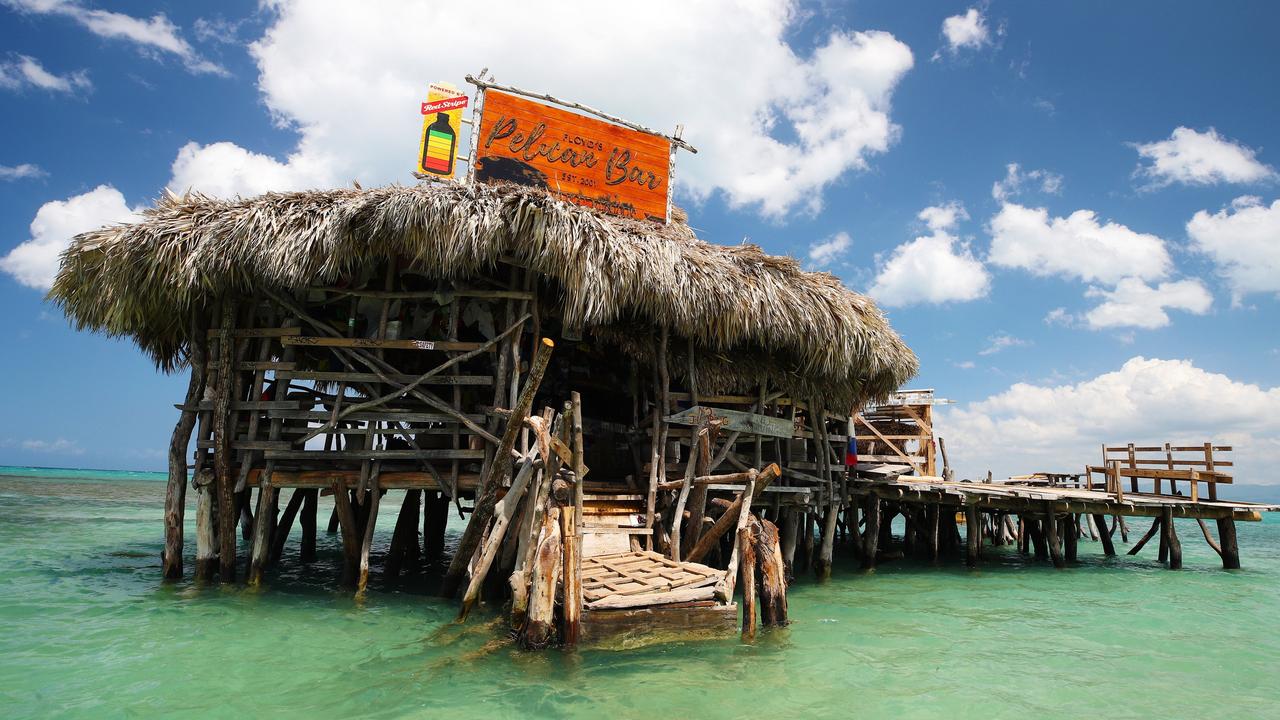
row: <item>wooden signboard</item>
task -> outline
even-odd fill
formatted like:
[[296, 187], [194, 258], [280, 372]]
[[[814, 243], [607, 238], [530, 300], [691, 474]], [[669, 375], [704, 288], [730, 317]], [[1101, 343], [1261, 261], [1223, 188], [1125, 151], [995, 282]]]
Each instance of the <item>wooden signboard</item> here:
[[695, 406], [666, 417], [666, 423], [694, 426], [700, 413], [709, 413], [725, 421], [721, 429], [765, 436], [784, 438], [791, 438], [793, 434], [793, 424], [790, 418], [781, 418], [720, 408], [704, 408], [700, 406]]
[[490, 183], [505, 181], [542, 188], [572, 202], [620, 217], [663, 222], [667, 219], [671, 142], [662, 136], [642, 132], [490, 88], [485, 94], [476, 144], [475, 179]]

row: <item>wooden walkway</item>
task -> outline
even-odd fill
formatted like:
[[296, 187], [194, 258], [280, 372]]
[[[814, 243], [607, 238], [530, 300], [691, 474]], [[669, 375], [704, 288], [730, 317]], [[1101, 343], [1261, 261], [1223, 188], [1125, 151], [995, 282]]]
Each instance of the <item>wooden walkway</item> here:
[[582, 578], [585, 608], [591, 610], [630, 608], [716, 600], [719, 587], [725, 578], [725, 571], [697, 563], [677, 562], [651, 551], [634, 551], [586, 558], [582, 560]]

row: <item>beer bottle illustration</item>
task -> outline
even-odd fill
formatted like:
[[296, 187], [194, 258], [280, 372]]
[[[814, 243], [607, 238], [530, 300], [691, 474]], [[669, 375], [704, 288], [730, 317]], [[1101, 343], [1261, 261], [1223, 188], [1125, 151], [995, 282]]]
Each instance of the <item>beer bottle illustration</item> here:
[[453, 170], [457, 138], [449, 122], [448, 113], [439, 112], [436, 121], [427, 127], [423, 145], [422, 167], [424, 171], [436, 174], [448, 176], [452, 175]]

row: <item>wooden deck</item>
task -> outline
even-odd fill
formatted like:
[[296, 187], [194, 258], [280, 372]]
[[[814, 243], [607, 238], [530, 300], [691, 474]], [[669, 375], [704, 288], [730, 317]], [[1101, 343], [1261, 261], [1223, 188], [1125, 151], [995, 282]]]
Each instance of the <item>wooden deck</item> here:
[[725, 578], [725, 571], [697, 563], [677, 562], [651, 551], [633, 551], [585, 558], [582, 561], [582, 578], [585, 608], [591, 610], [631, 608], [717, 600], [721, 585]]

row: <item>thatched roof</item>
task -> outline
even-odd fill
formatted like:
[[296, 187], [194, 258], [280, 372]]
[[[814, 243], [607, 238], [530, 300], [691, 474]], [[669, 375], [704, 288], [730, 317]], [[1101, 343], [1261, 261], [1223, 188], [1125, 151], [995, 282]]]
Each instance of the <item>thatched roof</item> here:
[[65, 253], [50, 296], [79, 327], [132, 338], [166, 370], [183, 365], [188, 319], [192, 307], [208, 306], [224, 292], [249, 293], [259, 289], [296, 290], [358, 274], [391, 255], [412, 259], [417, 270], [442, 278], [470, 278], [494, 269], [500, 258], [513, 259], [541, 273], [559, 287], [558, 310], [564, 321], [643, 354], [650, 342], [637, 342], [635, 327], [669, 325], [677, 350], [692, 342], [715, 366], [707, 370], [717, 386], [753, 386], [762, 372], [770, 373], [770, 385], [803, 396], [819, 391], [835, 406], [882, 397], [915, 374], [918, 362], [870, 299], [847, 289], [831, 274], [804, 272], [794, 258], [769, 256], [753, 245], [723, 246], [702, 242], [681, 222], [664, 226], [609, 218], [538, 192], [510, 187], [424, 185], [269, 194], [226, 202], [195, 194], [165, 197], [137, 223], [111, 226], [77, 236]]

